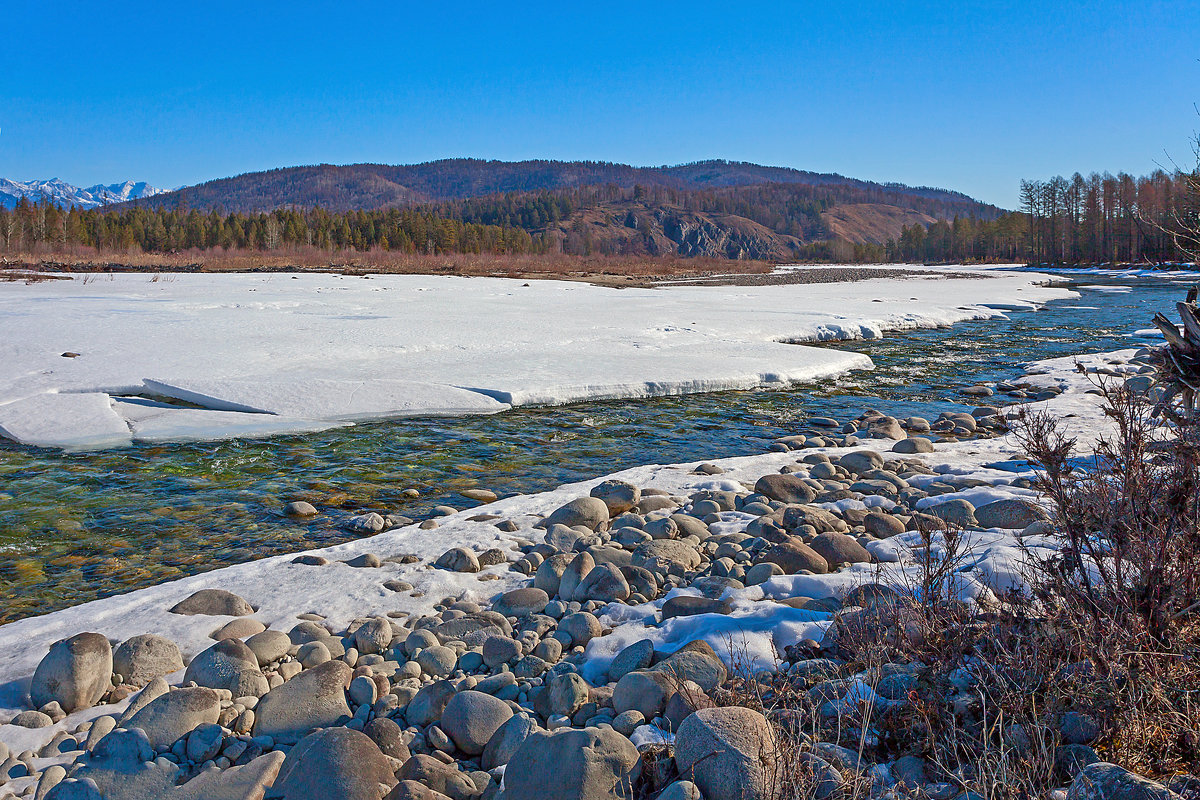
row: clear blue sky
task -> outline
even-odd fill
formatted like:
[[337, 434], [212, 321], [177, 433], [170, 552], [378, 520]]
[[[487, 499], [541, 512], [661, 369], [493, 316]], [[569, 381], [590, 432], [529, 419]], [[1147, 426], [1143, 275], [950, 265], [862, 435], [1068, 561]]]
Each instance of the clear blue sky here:
[[81, 185], [135, 178], [168, 188], [252, 170], [311, 163], [410, 163], [445, 157], [592, 159], [651, 165], [723, 158], [952, 188], [1004, 206], [1015, 206], [1018, 178], [1097, 170], [1147, 172], [1171, 156], [1189, 158], [1188, 138], [1200, 125], [1200, 2], [903, 2], [477, 3], [77, 3], [7, 0], [0, 30], [0, 178], [60, 178]]

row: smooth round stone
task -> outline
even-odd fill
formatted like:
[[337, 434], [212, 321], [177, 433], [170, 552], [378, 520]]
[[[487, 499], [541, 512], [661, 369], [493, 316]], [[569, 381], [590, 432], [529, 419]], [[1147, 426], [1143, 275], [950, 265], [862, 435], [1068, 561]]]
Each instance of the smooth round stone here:
[[415, 658], [423, 673], [435, 677], [445, 677], [453, 671], [457, 663], [458, 658], [456, 652], [451, 648], [440, 645], [424, 648]]

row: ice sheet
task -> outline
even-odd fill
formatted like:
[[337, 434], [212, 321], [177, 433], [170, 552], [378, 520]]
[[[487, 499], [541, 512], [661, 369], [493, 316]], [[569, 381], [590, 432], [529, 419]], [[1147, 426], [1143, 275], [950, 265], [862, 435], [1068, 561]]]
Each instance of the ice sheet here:
[[125, 421], [113, 410], [110, 397], [102, 393], [66, 393], [46, 392], [0, 404], [0, 435], [35, 446], [60, 448], [69, 450], [126, 446], [131, 443], [131, 431]]

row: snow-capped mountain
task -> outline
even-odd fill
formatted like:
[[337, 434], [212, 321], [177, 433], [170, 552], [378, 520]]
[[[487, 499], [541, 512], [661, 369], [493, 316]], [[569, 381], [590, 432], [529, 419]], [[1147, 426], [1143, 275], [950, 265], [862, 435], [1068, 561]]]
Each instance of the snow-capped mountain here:
[[88, 208], [150, 197], [164, 192], [144, 182], [127, 181], [123, 183], [107, 185], [95, 185], [85, 189], [73, 185], [56, 178], [44, 181], [16, 181], [0, 178], [0, 206], [12, 208], [22, 196], [33, 202], [47, 200], [63, 206], [73, 206]]

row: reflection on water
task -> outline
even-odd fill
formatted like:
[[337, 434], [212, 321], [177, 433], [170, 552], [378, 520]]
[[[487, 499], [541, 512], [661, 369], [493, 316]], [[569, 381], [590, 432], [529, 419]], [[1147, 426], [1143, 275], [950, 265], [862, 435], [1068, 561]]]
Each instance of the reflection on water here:
[[[1011, 377], [1029, 360], [1140, 344], [1127, 334], [1148, 325], [1154, 310], [1171, 307], [1183, 290], [1165, 281], [1142, 281], [1130, 293], [1085, 289], [1083, 300], [1058, 302], [1037, 313], [1012, 313], [1009, 320], [963, 323], [948, 329], [908, 332], [877, 340], [824, 345], [866, 352], [877, 368], [816, 387], [722, 393], [513, 410], [496, 416], [392, 421], [269, 440], [141, 446], [97, 453], [65, 454], [0, 443], [0, 623], [244, 560], [344, 541], [351, 536], [336, 527], [338, 520], [358, 509], [387, 509], [419, 518], [437, 505], [474, 506], [457, 492], [481, 486], [500, 493], [530, 492], [644, 463], [666, 463], [760, 453], [773, 438], [795, 432], [807, 415], [855, 416], [869, 405], [895, 415], [930, 415], [962, 405], [956, 388]], [[284, 502], [304, 498], [328, 512], [309, 524], [289, 520], [280, 513]], [[421, 498], [407, 501], [400, 493], [410, 487], [420, 490]]]

